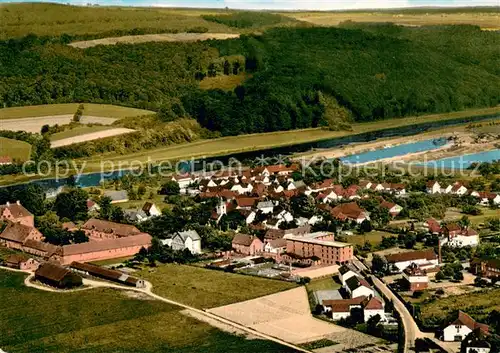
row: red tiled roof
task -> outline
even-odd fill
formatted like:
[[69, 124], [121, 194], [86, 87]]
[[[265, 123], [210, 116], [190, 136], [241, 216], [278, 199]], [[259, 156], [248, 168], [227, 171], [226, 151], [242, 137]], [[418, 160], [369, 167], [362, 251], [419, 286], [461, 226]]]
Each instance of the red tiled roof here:
[[488, 333], [489, 328], [488, 325], [484, 324], [478, 323], [471, 317], [467, 314], [461, 311], [458, 311], [458, 314], [456, 319], [448, 325], [463, 325], [474, 331], [476, 329], [478, 329], [486, 333]]
[[23, 217], [32, 216], [31, 212], [30, 212], [24, 207], [19, 203], [15, 202], [17, 203], [12, 203], [1, 205], [0, 206], [0, 213], [4, 213], [2, 212], [6, 209], [8, 209], [14, 218], [18, 218]]
[[363, 301], [363, 306], [365, 310], [380, 310], [384, 309], [384, 306], [382, 302], [378, 298], [374, 297], [370, 298], [372, 299], [368, 299], [368, 298]]
[[322, 303], [323, 306], [327, 306], [332, 308], [332, 312], [341, 313], [348, 312], [350, 311], [350, 307], [354, 305], [361, 305], [363, 301], [368, 297], [365, 296], [355, 298], [351, 299], [329, 300], [323, 300]]
[[240, 197], [236, 198], [236, 204], [240, 207], [252, 207], [258, 199], [258, 198], [243, 197]]
[[346, 218], [353, 219], [357, 219], [364, 214], [365, 214], [365, 211], [358, 206], [356, 202], [352, 202], [350, 203], [346, 203], [338, 205], [331, 210], [331, 213], [334, 217], [342, 219]]
[[36, 228], [25, 225], [15, 222], [10, 222], [4, 230], [0, 235], [0, 239], [21, 243], [24, 243], [27, 238], [32, 231], [35, 230], [38, 232]]
[[232, 244], [238, 245], [249, 246], [250, 246], [255, 239], [257, 237], [244, 234], [236, 234], [234, 238], [233, 239]]

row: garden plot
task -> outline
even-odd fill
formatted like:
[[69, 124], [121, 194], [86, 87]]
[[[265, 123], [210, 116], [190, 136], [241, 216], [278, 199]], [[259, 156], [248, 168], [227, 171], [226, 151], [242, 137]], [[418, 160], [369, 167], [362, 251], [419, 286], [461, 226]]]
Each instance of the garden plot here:
[[[40, 133], [42, 126], [47, 125], [51, 126], [58, 125], [65, 125], [70, 123], [73, 118], [73, 114], [67, 114], [63, 115], [44, 116], [24, 118], [6, 119], [0, 120], [0, 130], [18, 131], [22, 131], [34, 133]], [[107, 125], [110, 125], [118, 119], [105, 117], [91, 116], [83, 116], [79, 122], [83, 124], [91, 124], [95, 123]]]

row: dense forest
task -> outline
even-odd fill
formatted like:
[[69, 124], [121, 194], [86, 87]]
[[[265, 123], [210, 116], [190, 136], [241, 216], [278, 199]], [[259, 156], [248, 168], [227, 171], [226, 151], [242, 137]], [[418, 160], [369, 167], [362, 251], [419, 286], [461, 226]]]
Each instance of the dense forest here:
[[[238, 39], [189, 43], [147, 43], [131, 45], [99, 46], [83, 50], [66, 46], [63, 37], [41, 38], [33, 35], [0, 43], [0, 104], [7, 106], [68, 102], [90, 102], [119, 104], [158, 111], [163, 121], [189, 117], [197, 119], [202, 126], [225, 135], [314, 127], [327, 125], [334, 115], [357, 121], [365, 121], [498, 105], [500, 101], [500, 35], [471, 26], [452, 26], [409, 28], [390, 25], [367, 25], [350, 23], [340, 28], [272, 28], [259, 35], [243, 35]], [[199, 89], [199, 81], [208, 76], [235, 75], [246, 70], [250, 78], [231, 91]]]

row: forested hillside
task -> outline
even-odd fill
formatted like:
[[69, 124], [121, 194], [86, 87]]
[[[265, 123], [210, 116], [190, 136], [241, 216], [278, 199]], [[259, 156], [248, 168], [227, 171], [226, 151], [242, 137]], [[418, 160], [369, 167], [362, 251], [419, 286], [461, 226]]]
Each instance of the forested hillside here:
[[[229, 135], [322, 126], [335, 119], [365, 121], [428, 113], [437, 113], [476, 107], [494, 106], [500, 103], [500, 34], [468, 26], [406, 28], [387, 25], [351, 25], [340, 28], [272, 28], [259, 35], [243, 35], [240, 39], [189, 43], [147, 43], [131, 45], [99, 46], [83, 50], [66, 46], [65, 36], [46, 38], [31, 36], [0, 42], [0, 105], [12, 106], [68, 102], [90, 102], [119, 104], [158, 111], [163, 121], [187, 117], [196, 118], [203, 127]], [[238, 75], [244, 71], [251, 75], [233, 91], [199, 89], [199, 81], [208, 76]], [[272, 18], [255, 16], [257, 25]]]

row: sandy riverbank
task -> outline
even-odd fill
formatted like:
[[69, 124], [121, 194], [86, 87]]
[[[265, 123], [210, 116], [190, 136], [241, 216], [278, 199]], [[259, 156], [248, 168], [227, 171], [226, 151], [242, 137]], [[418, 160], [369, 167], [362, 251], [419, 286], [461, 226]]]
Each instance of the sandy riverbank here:
[[432, 150], [412, 153], [363, 163], [355, 164], [360, 166], [362, 165], [378, 163], [408, 162], [418, 162], [434, 160], [487, 151], [495, 149], [499, 141], [492, 141], [477, 143], [473, 139], [474, 134], [460, 129], [456, 129], [460, 131], [453, 132], [433, 131], [409, 137], [386, 138], [367, 143], [355, 143], [333, 149], [322, 150], [296, 155], [296, 159], [306, 160], [317, 159], [325, 159], [340, 158], [362, 153], [400, 145], [413, 143], [434, 138], [444, 138], [448, 139], [454, 137], [450, 142], [442, 146]]

